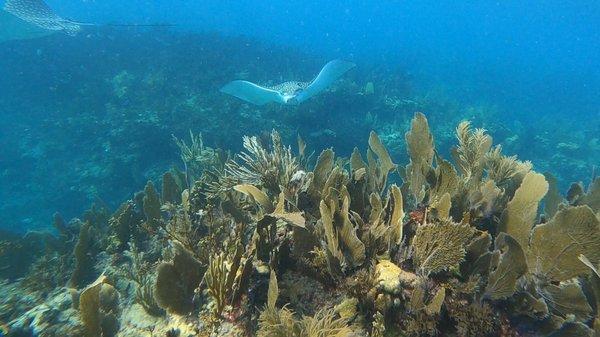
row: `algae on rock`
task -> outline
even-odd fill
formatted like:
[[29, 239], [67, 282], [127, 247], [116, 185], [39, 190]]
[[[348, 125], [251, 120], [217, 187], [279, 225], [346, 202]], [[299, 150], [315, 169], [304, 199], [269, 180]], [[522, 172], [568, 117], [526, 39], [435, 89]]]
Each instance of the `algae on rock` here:
[[210, 258], [207, 270], [203, 279], [209, 293], [214, 301], [213, 314], [215, 318], [220, 318], [226, 305], [232, 304], [238, 301], [239, 297], [246, 290], [244, 289], [248, 271], [247, 267], [252, 261], [252, 256], [246, 256], [246, 262], [242, 263], [243, 255], [245, 251], [243, 245], [238, 242], [234, 253], [229, 257], [222, 253], [216, 254]]

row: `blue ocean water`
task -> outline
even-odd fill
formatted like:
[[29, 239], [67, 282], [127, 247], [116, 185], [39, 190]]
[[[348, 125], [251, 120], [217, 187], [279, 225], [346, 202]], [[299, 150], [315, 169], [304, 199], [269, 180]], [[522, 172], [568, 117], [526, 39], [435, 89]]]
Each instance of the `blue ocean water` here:
[[264, 1], [221, 2], [217, 1], [179, 1], [175, 7], [170, 1], [114, 1], [54, 2], [55, 7], [70, 16], [96, 22], [170, 22], [180, 24], [179, 29], [190, 31], [214, 31], [236, 36], [243, 35], [285, 46], [294, 46], [307, 53], [333, 57], [348, 57], [366, 62], [405, 66], [428, 81], [441, 81], [470, 98], [484, 97], [503, 104], [512, 104], [509, 109], [520, 115], [573, 113], [597, 117], [598, 107], [600, 41], [600, 6], [593, 1], [526, 3], [519, 1], [470, 1], [459, 3], [452, 1], [389, 1], [378, 3], [359, 1], [341, 1], [309, 2], [292, 0], [279, 3]]
[[[315, 149], [332, 145], [347, 155], [355, 145], [365, 144], [370, 127], [380, 131], [408, 121], [416, 109], [433, 115], [432, 125], [447, 156], [454, 122], [469, 117], [475, 126], [486, 127], [508, 153], [532, 162], [538, 171], [550, 171], [559, 177], [563, 191], [573, 180], [588, 183], [600, 158], [600, 4], [593, 1], [547, 1], [535, 3], [519, 1], [328, 1], [324, 2], [288, 1], [90, 1], [48, 1], [49, 5], [62, 16], [78, 21], [100, 23], [172, 23], [176, 27], [160, 29], [113, 27], [87, 27], [75, 37], [60, 33], [41, 38], [0, 42], [0, 50], [0, 227], [16, 231], [47, 227], [54, 212], [62, 212], [66, 218], [78, 215], [95, 201], [113, 208], [171, 165], [180, 165], [171, 134], [185, 138], [189, 129], [203, 133], [207, 144], [239, 150], [243, 134], [255, 134], [275, 128], [288, 129], [288, 141], [296, 131], [308, 138]], [[349, 59], [358, 65], [351, 77], [361, 86], [374, 81], [377, 94], [424, 100], [408, 114], [370, 102], [351, 100], [323, 100], [303, 109], [266, 107], [243, 112], [230, 107], [232, 100], [218, 93], [219, 86], [242, 74], [264, 80], [274, 75], [284, 79], [300, 74], [308, 80], [326, 61], [336, 58]], [[367, 113], [378, 116], [378, 123], [360, 125]], [[397, 91], [384, 92], [393, 84]], [[221, 114], [225, 103], [230, 112]], [[395, 155], [406, 156], [401, 148]]]

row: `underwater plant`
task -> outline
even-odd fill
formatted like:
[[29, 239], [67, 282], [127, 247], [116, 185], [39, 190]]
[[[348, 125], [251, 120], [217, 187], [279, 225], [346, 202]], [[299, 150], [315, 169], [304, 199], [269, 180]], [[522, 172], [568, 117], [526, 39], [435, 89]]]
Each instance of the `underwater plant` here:
[[345, 320], [336, 316], [335, 311], [330, 309], [323, 309], [319, 311], [313, 316], [305, 316], [301, 320], [297, 320], [293, 317], [293, 313], [284, 306], [282, 309], [277, 309], [276, 304], [279, 294], [279, 289], [277, 283], [277, 278], [275, 272], [271, 271], [269, 283], [267, 306], [261, 314], [259, 318], [259, 329], [256, 336], [265, 337], [346, 337], [351, 336], [352, 331], [346, 324]]
[[181, 153], [180, 156], [184, 164], [184, 170], [186, 177], [185, 186], [190, 189], [190, 184], [198, 179], [204, 171], [209, 170], [219, 162], [218, 153], [213, 149], [204, 145], [201, 132], [195, 135], [190, 129], [189, 133], [190, 137], [190, 144], [188, 145], [183, 139], [179, 139], [174, 136], [172, 136]]
[[158, 305], [154, 296], [154, 288], [155, 278], [154, 271], [156, 267], [146, 256], [146, 253], [139, 250], [135, 243], [129, 243], [129, 249], [123, 253], [129, 259], [129, 263], [124, 263], [119, 274], [132, 281], [135, 285], [135, 292], [134, 301], [142, 306], [147, 313], [154, 316], [160, 316], [164, 314], [164, 310]]
[[[88, 334], [101, 330], [103, 335], [115, 335], [119, 330], [139, 335], [175, 333], [220, 336], [242, 334], [277, 337], [376, 336], [477, 336], [590, 335], [599, 327], [600, 267], [600, 178], [594, 178], [588, 187], [575, 183], [563, 198], [552, 176], [535, 172], [532, 164], [504, 154], [484, 129], [472, 129], [469, 122], [460, 123], [455, 132], [457, 141], [452, 160], [444, 159], [437, 148], [425, 114], [416, 113], [405, 136], [408, 162], [404, 167], [395, 162], [378, 134], [370, 132], [366, 151], [354, 150], [349, 158], [338, 157], [331, 147], [322, 151], [313, 164], [305, 158], [306, 144], [299, 140], [298, 153], [284, 145], [278, 132], [271, 132], [269, 145], [256, 137], [244, 137], [244, 151], [226, 163], [223, 170], [205, 170], [189, 188], [176, 169], [163, 174], [160, 193], [149, 181], [143, 192], [123, 204], [111, 217], [99, 207], [92, 210], [80, 221], [56, 224], [66, 239], [63, 248], [54, 248], [57, 255], [73, 252], [73, 265], [66, 264], [74, 287], [84, 289], [79, 298], [80, 320]], [[132, 323], [138, 307], [152, 324], [144, 329]], [[108, 274], [90, 286], [85, 286], [103, 270]], [[60, 287], [49, 280], [46, 287]], [[15, 239], [1, 246], [10, 248]], [[49, 263], [39, 258], [40, 265]]]
[[262, 186], [272, 195], [277, 195], [281, 192], [280, 187], [288, 184], [293, 176], [298, 170], [298, 164], [289, 147], [285, 147], [278, 132], [274, 131], [271, 134], [271, 149], [267, 148], [261, 143], [257, 137], [244, 137], [243, 144], [246, 151], [238, 155], [238, 161], [233, 160], [228, 162], [225, 170], [226, 176], [230, 177], [238, 184], [246, 184]]

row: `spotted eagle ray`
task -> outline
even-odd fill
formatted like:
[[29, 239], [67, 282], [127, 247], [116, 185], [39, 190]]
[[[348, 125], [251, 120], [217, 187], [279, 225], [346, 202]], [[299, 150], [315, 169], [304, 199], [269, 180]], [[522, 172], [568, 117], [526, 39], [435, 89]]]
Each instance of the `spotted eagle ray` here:
[[[82, 28], [82, 26], [101, 26], [101, 24], [81, 22], [71, 20], [61, 17], [56, 13], [42, 0], [6, 0], [4, 6], [4, 10], [25, 21], [48, 31], [61, 31], [71, 35], [77, 34]], [[108, 24], [108, 26], [169, 26], [171, 25], [157, 24], [141, 25], [139, 24]]]
[[285, 82], [275, 86], [269, 87], [261, 86], [251, 82], [242, 80], [237, 80], [230, 82], [221, 88], [221, 92], [231, 95], [250, 103], [257, 105], [263, 105], [272, 102], [288, 105], [296, 105], [301, 103], [318, 94], [326, 89], [345, 73], [349, 70], [356, 66], [355, 64], [347, 61], [339, 60], [334, 60], [327, 63], [321, 70], [314, 80], [310, 82], [303, 82], [293, 81]]

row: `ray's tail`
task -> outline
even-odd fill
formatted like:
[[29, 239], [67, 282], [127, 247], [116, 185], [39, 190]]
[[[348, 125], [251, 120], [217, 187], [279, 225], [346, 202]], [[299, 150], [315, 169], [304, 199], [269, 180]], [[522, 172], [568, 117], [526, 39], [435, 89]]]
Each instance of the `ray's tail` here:
[[99, 23], [83, 22], [67, 20], [72, 23], [80, 26], [103, 27], [173, 27], [177, 26], [176, 24], [166, 23], [152, 23], [148, 24], [132, 23]]

